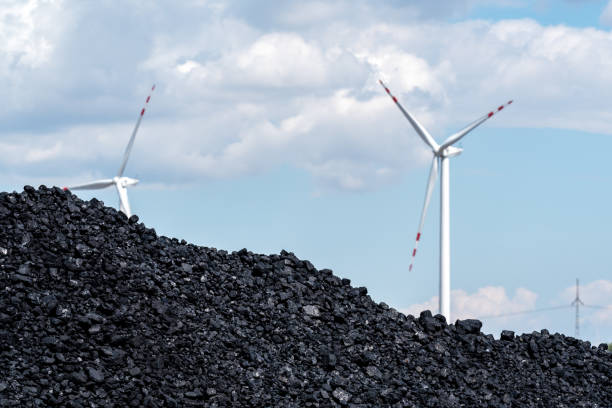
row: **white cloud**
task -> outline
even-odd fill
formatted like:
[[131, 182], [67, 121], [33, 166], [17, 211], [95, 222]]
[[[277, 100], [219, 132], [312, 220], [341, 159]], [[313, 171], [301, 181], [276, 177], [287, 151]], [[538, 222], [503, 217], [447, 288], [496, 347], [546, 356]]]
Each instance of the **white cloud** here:
[[180, 73], [187, 74], [194, 70], [196, 68], [201, 68], [201, 65], [194, 61], [189, 60], [184, 63], [176, 66], [176, 68]]
[[[128, 170], [139, 173], [144, 182], [159, 183], [233, 177], [289, 164], [309, 171], [321, 188], [355, 190], [373, 188], [397, 179], [404, 171], [427, 162], [427, 150], [375, 81], [382, 76], [407, 108], [440, 139], [443, 131], [458, 128], [507, 99], [516, 98], [513, 108], [485, 126], [550, 127], [587, 130], [609, 134], [612, 115], [606, 107], [612, 84], [612, 56], [600, 51], [612, 47], [612, 33], [601, 30], [542, 25], [532, 20], [437, 22], [410, 19], [434, 12], [429, 6], [396, 6], [406, 19], [382, 18], [394, 9], [363, 0], [355, 3], [291, 2], [281, 7], [262, 6], [276, 23], [266, 26], [254, 10], [237, 12], [238, 4], [215, 1], [176, 5], [128, 3], [121, 12], [105, 4], [91, 3], [80, 5], [34, 0], [1, 8], [0, 81], [7, 90], [2, 119], [0, 152], [24, 159], [8, 158], [14, 172], [31, 176], [46, 166], [45, 177], [54, 172], [60, 185], [68, 175], [88, 174], [97, 165], [103, 173], [114, 167], [126, 143], [137, 109], [151, 81], [160, 84], [146, 114]], [[471, 7], [475, 2], [463, 1], [453, 12]], [[131, 28], [120, 33], [113, 24]]]
[[[587, 43], [608, 43], [612, 41], [605, 32], [557, 27], [544, 27], [529, 19], [496, 23], [474, 22], [451, 24], [388, 25], [375, 22], [362, 30], [347, 25], [339, 32], [328, 33], [324, 27], [317, 35], [290, 33], [260, 33], [241, 44], [237, 41], [232, 49], [212, 60], [195, 63], [187, 59], [190, 69], [188, 79], [167, 78], [168, 82], [190, 94], [182, 83], [189, 83], [189, 89], [203, 89], [199, 97], [236, 100], [257, 108], [257, 114], [246, 119], [250, 123], [243, 133], [231, 136], [222, 155], [211, 152], [199, 171], [211, 176], [206, 169], [225, 169], [226, 175], [236, 174], [281, 162], [288, 162], [309, 170], [320, 182], [333, 188], [350, 189], [368, 188], [390, 180], [412, 165], [424, 162], [418, 139], [376, 84], [378, 77], [388, 79], [393, 90], [421, 121], [435, 132], [452, 126], [460, 126], [508, 98], [519, 99], [512, 112], [495, 119], [494, 126], [501, 122], [515, 126], [552, 126], [583, 128], [584, 118], [568, 112], [566, 100], [573, 99], [572, 112], [578, 108], [591, 117], [590, 127], [607, 133], [608, 112], [594, 105], [584, 91], [592, 86], [585, 82], [608, 81], [600, 69], [609, 66], [606, 57], [598, 58], [601, 68], [589, 69], [578, 63], [594, 56], [596, 46]], [[284, 134], [283, 143], [276, 143], [269, 149], [270, 133]], [[587, 69], [592, 70], [596, 78], [585, 79], [581, 72]], [[379, 177], [381, 168], [387, 169], [387, 177]], [[241, 153], [239, 162], [235, 160], [238, 149]], [[568, 87], [568, 76], [572, 78], [572, 85]], [[242, 121], [239, 117], [232, 117], [232, 121]]]
[[[242, 75], [249, 75], [249, 80], [265, 86], [293, 86], [297, 85], [306, 86], [324, 83], [327, 65], [320, 49], [316, 46], [308, 43], [298, 35], [290, 33], [274, 33], [265, 35], [259, 38], [244, 52], [238, 53], [235, 64]], [[304, 69], [307, 65], [308, 69]]]
[[[525, 311], [534, 309], [538, 295], [530, 290], [523, 288], [519, 288], [515, 290], [514, 295], [510, 296], [506, 293], [506, 288], [499, 286], [489, 286], [480, 288], [474, 293], [470, 294], [461, 289], [451, 290], [451, 312], [453, 321], [456, 319], [479, 318], [494, 316]], [[434, 296], [429, 300], [423, 303], [412, 305], [402, 310], [404, 313], [418, 316], [422, 310], [430, 310], [435, 314], [438, 309], [438, 296]]]
[[48, 13], [53, 13], [53, 9], [59, 7], [61, 1], [46, 0], [30, 0], [26, 1], [4, 1], [0, 7], [0, 62], [5, 75], [12, 65], [22, 68], [39, 66], [48, 60], [53, 47], [50, 31], [51, 26]]
[[[566, 322], [572, 322], [572, 326], [568, 325], [562, 325], [562, 330], [567, 330], [573, 327], [573, 312], [569, 307], [575, 296], [575, 286], [566, 287], [548, 306], [536, 306], [539, 295], [531, 290], [524, 288], [517, 288], [512, 295], [503, 286], [485, 286], [472, 293], [459, 289], [451, 290], [451, 315], [453, 323], [456, 319], [476, 318], [483, 321], [483, 332], [496, 334], [505, 329], [513, 330], [519, 333], [548, 328], [553, 331], [559, 324], [553, 325], [554, 319], [552, 313], [560, 313], [567, 316]], [[594, 328], [603, 327], [612, 324], [612, 281], [601, 279], [580, 286], [580, 296], [586, 307], [581, 307], [581, 324]], [[438, 312], [438, 296], [434, 296], [425, 302], [411, 305], [399, 311], [417, 316], [424, 310], [430, 310], [434, 314]], [[568, 307], [557, 310], [547, 308], [551, 306], [555, 308], [564, 305]], [[534, 310], [538, 311], [531, 313], [521, 313]]]
[[340, 2], [316, 1], [311, 1], [307, 2], [301, 1], [284, 10], [279, 14], [279, 19], [285, 23], [291, 25], [300, 25], [315, 24], [322, 21], [340, 17], [346, 9]]

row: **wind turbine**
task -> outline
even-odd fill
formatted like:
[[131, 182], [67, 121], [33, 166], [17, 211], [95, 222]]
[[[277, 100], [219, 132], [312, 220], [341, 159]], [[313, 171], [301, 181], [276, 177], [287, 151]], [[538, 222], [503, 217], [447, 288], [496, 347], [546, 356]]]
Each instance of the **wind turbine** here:
[[131, 217], [131, 211], [128, 199], [127, 191], [126, 187], [137, 184], [139, 180], [123, 176], [124, 171], [131, 151], [134, 143], [135, 137], [146, 109], [151, 97], [151, 93], [155, 90], [155, 85], [153, 85], [150, 93], [147, 97], [144, 106], [140, 112], [134, 129], [129, 140], [128, 144], [124, 153], [123, 160], [116, 176], [111, 179], [103, 179], [80, 185], [68, 187], [64, 187], [64, 190], [89, 190], [106, 188], [112, 185], [115, 185], [119, 198], [120, 211], [122, 211], [127, 217]]
[[449, 192], [450, 174], [449, 159], [459, 155], [463, 149], [452, 146], [467, 134], [512, 103], [511, 100], [473, 122], [458, 132], [448, 137], [440, 146], [428, 132], [410, 113], [405, 110], [383, 82], [378, 80], [382, 86], [421, 138], [431, 149], [433, 153], [433, 157], [426, 192], [425, 198], [417, 233], [415, 246], [412, 253], [412, 258], [409, 271], [412, 270], [426, 215], [438, 172], [438, 168], [441, 168], [440, 184], [441, 188], [440, 199], [440, 254], [439, 267], [440, 271], [439, 294], [439, 308], [440, 312], [450, 324], [450, 207]]

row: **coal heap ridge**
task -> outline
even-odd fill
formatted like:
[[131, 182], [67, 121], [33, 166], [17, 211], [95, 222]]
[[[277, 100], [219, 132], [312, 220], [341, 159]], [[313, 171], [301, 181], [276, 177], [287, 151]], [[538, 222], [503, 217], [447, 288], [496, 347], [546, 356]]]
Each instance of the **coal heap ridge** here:
[[365, 288], [352, 288], [349, 282], [283, 251], [278, 255], [258, 255], [245, 250], [231, 253], [158, 236], [155, 231], [94, 199], [86, 202], [60, 189], [26, 187], [23, 193], [0, 193], [0, 406], [142, 407], [225, 406], [279, 407], [608, 407], [612, 405], [612, 358], [605, 346], [593, 347], [587, 342], [543, 331], [519, 336], [503, 331], [500, 341], [480, 332], [481, 322], [467, 319], [448, 326], [443, 317], [424, 311], [419, 318], [404, 315], [370, 299]]

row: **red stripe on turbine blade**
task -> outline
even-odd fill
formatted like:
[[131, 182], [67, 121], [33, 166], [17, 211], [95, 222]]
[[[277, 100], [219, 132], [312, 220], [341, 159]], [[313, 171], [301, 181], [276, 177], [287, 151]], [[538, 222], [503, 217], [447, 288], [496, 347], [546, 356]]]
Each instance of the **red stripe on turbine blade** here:
[[513, 100], [511, 100], [507, 103], [510, 104], [514, 103], [513, 102]]
[[145, 108], [143, 108], [140, 114], [142, 116], [143, 116], [145, 112]]
[[397, 98], [394, 96], [392, 96], [393, 101], [396, 103], [398, 103]]
[[151, 96], [149, 95], [147, 98], [145, 103], [148, 103], [150, 99]]
[[500, 111], [505, 107], [503, 105], [498, 107], [498, 111]]
[[419, 241], [421, 236], [421, 233], [417, 233], [417, 237], [416, 240]]
[[151, 91], [152, 89], [152, 91], [155, 90], [156, 85], [154, 84], [152, 87]]
[[488, 115], [489, 118], [493, 116], [494, 114], [494, 112], [489, 112]]
[[409, 272], [412, 271], [413, 266], [411, 263], [409, 267]]
[[414, 257], [416, 254], [417, 249], [416, 248], [414, 249], [413, 250], [412, 256]]

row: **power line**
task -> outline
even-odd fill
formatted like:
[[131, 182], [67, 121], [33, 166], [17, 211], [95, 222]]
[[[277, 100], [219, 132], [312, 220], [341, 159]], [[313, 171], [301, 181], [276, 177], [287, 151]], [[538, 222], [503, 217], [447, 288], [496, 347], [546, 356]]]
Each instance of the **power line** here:
[[572, 305], [559, 305], [561, 306], [556, 306], [534, 309], [521, 311], [502, 314], [493, 315], [487, 316], [481, 316], [480, 319], [485, 319], [498, 318], [519, 315], [528, 314], [560, 309], [568, 308]]
[[588, 308], [605, 309], [612, 309], [612, 305], [587, 305], [583, 304], [583, 306]]
[[489, 319], [507, 317], [528, 314], [536, 313], [554, 310], [565, 309], [572, 307], [575, 307], [575, 337], [579, 339], [580, 331], [580, 321], [579, 308], [581, 304], [584, 307], [595, 309], [612, 309], [612, 305], [602, 305], [584, 304], [580, 298], [579, 289], [579, 280], [576, 278], [576, 298], [568, 305], [563, 305], [540, 308], [508, 313], [477, 317], [480, 319]]

